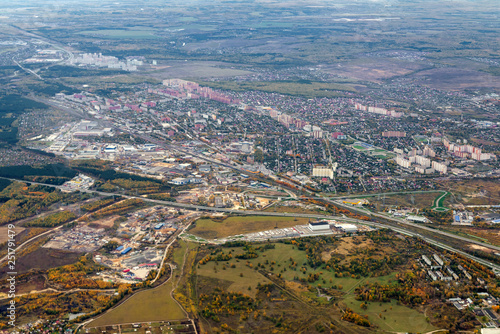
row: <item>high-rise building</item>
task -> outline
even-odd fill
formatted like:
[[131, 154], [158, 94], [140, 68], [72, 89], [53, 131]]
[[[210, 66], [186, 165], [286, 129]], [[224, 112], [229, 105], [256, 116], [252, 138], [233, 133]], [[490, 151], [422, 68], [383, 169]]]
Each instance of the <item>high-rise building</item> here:
[[313, 167], [313, 177], [327, 177], [331, 179], [333, 179], [333, 171], [331, 168], [324, 166], [318, 165]]

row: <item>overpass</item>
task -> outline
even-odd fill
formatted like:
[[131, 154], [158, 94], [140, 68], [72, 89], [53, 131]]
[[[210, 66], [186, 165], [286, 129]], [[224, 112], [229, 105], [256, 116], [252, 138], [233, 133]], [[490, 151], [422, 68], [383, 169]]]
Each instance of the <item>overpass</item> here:
[[[139, 199], [151, 203], [166, 206], [191, 210], [202, 211], [222, 212], [231, 214], [267, 216], [294, 217], [325, 219], [336, 219], [348, 222], [367, 225], [373, 227], [390, 229], [401, 234], [420, 238], [431, 244], [446, 250], [460, 254], [480, 263], [492, 269], [496, 272], [500, 272], [500, 266], [491, 262], [471, 255], [465, 252], [413, 231], [404, 228], [405, 226], [417, 228], [439, 234], [454, 239], [500, 251], [500, 247], [488, 244], [472, 239], [467, 238], [413, 223], [408, 222], [403, 219], [391, 217], [376, 213], [372, 213], [365, 209], [358, 208], [344, 205], [339, 201], [333, 201], [324, 199], [336, 205], [364, 215], [372, 216], [390, 220], [403, 225], [399, 227], [377, 222], [372, 222], [341, 216], [301, 213], [287, 213], [269, 212], [250, 210], [237, 210], [226, 208], [220, 208], [152, 199], [138, 196], [124, 195], [116, 193], [88, 190], [81, 190], [81, 192], [98, 194], [102, 196], [119, 196], [130, 199]], [[61, 189], [63, 187], [44, 183], [0, 177], [1, 178], [13, 181], [18, 181]]]

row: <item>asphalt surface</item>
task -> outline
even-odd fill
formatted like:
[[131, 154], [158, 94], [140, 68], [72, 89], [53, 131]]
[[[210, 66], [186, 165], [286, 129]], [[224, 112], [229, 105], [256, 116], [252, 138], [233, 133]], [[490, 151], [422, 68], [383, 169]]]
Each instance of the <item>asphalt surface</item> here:
[[[488, 244], [482, 242], [424, 226], [409, 222], [403, 219], [392, 217], [370, 212], [364, 209], [344, 205], [340, 200], [334, 201], [324, 198], [322, 198], [336, 205], [361, 214], [369, 216], [374, 216], [392, 221], [403, 225], [400, 227], [396, 227], [389, 225], [350, 218], [342, 216], [332, 216], [316, 214], [286, 213], [268, 212], [249, 210], [236, 210], [225, 208], [218, 208], [182, 203], [172, 202], [152, 199], [136, 196], [131, 196], [107, 192], [88, 190], [81, 190], [82, 192], [95, 193], [104, 196], [120, 196], [127, 198], [140, 199], [144, 201], [161, 205], [199, 211], [205, 211], [222, 212], [234, 214], [270, 216], [293, 217], [315, 218], [322, 219], [335, 219], [381, 228], [387, 228], [406, 235], [418, 237], [429, 243], [444, 249], [463, 255], [499, 272], [500, 272], [500, 266], [490, 262], [473, 256], [465, 252], [422, 235], [418, 233], [404, 228], [405, 225], [411, 227], [442, 235], [452, 239], [458, 240], [482, 246], [488, 248], [500, 251], [500, 247]], [[29, 181], [30, 183], [58, 188], [61, 188], [61, 186]], [[24, 180], [5, 178], [14, 181], [28, 182]]]

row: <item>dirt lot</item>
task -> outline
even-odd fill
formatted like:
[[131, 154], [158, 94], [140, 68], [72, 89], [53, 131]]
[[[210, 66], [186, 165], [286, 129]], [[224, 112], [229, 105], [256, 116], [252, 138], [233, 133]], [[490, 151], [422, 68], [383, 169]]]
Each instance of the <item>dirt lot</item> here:
[[[40, 248], [16, 260], [16, 270], [19, 275], [32, 269], [40, 269], [44, 270], [76, 262], [82, 254], [44, 248]], [[0, 277], [3, 277], [8, 271], [8, 267], [0, 268]]]
[[446, 189], [455, 194], [455, 197], [449, 196], [445, 201], [444, 205], [447, 206], [450, 200], [456, 198], [458, 194], [461, 196], [461, 202], [465, 205], [483, 205], [492, 204], [490, 205], [500, 204], [500, 188], [497, 181], [474, 179], [472, 180], [457, 180], [441, 182], [442, 188]]
[[416, 74], [417, 77], [423, 77], [425, 84], [433, 88], [449, 90], [456, 90], [478, 88], [500, 88], [500, 78], [484, 72], [470, 70], [466, 70], [458, 68], [438, 68], [434, 69], [423, 71]]
[[[385, 206], [391, 206], [391, 205], [407, 207], [416, 207], [421, 209], [431, 207], [435, 198], [441, 194], [437, 192], [435, 193], [409, 194], [405, 195], [396, 195], [386, 196], [385, 201]], [[371, 202], [370, 203], [382, 205], [384, 202], [383, 198], [378, 199], [378, 197], [371, 197], [367, 199]], [[411, 199], [413, 195], [413, 200]]]
[[[8, 228], [7, 226], [4, 226], [0, 227], [0, 245], [8, 240]], [[16, 235], [18, 235], [26, 229], [17, 225], [15, 228]]]
[[487, 253], [492, 253], [495, 251], [489, 248], [473, 244], [469, 244], [468, 247], [475, 250], [479, 250], [484, 252]]
[[426, 65], [400, 60], [378, 58], [376, 59], [369, 58], [367, 59], [357, 59], [351, 62], [344, 64], [340, 64], [325, 68], [325, 71], [334, 74], [365, 81], [370, 81], [380, 83], [385, 79], [397, 76], [405, 75], [412, 72], [425, 68]]
[[97, 228], [112, 228], [116, 219], [120, 218], [120, 216], [119, 215], [116, 215], [109, 217], [94, 221], [92, 221], [89, 225], [89, 226]]

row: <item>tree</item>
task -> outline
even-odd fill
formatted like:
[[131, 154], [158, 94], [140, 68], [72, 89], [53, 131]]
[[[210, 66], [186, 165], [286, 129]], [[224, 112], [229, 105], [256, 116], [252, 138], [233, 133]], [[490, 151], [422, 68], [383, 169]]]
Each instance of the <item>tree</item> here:
[[119, 245], [119, 243], [115, 241], [111, 241], [109, 242], [105, 245], [103, 247], [106, 251], [110, 252], [116, 249]]
[[260, 149], [255, 149], [254, 156], [254, 161], [262, 163], [264, 160], [264, 155], [262, 150]]

